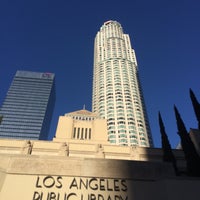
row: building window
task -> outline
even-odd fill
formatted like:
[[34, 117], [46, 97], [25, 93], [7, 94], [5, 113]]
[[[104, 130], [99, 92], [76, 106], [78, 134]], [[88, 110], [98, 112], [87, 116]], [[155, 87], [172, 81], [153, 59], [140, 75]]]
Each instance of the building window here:
[[79, 139], [80, 133], [80, 128], [78, 128], [77, 139]]
[[73, 138], [76, 138], [76, 126], [74, 129]]
[[82, 128], [81, 131], [81, 138], [79, 138], [83, 140], [84, 139], [83, 135], [84, 131], [84, 128]]
[[89, 128], [89, 139], [91, 139], [91, 128]]
[[85, 132], [85, 138], [88, 139], [87, 136], [87, 131], [88, 129], [86, 127]]

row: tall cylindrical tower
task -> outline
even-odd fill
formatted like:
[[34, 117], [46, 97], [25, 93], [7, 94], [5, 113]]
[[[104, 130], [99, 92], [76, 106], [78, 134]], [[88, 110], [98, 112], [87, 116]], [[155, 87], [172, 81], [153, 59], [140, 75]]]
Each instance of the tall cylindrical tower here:
[[132, 49], [130, 39], [128, 34], [124, 34], [122, 27], [118, 22], [110, 20], [104, 23], [97, 34], [95, 39], [94, 50], [93, 94], [92, 107], [93, 112], [97, 112], [101, 116], [107, 118], [108, 136], [110, 143], [121, 145], [127, 145], [129, 146], [134, 145], [148, 147], [153, 145], [148, 119], [145, 108], [145, 106], [141, 88], [138, 75], [138, 70], [136, 56], [134, 50]]

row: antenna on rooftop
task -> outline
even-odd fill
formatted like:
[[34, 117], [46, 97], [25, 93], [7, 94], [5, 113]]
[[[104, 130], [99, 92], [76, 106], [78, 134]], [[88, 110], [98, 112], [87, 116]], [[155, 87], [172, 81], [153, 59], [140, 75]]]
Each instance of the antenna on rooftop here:
[[85, 103], [83, 106], [83, 110], [85, 110]]

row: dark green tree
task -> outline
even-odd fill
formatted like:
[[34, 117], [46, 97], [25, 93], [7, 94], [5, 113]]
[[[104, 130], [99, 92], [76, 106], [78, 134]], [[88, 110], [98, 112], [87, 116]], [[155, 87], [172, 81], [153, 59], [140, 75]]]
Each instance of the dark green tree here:
[[176, 160], [174, 154], [173, 154], [171, 146], [166, 133], [164, 125], [160, 112], [158, 114], [159, 120], [159, 124], [160, 128], [161, 138], [163, 154], [163, 161], [166, 162], [171, 162], [173, 165], [174, 171], [175, 169], [175, 174], [178, 175], [179, 175], [178, 168], [177, 170]]
[[191, 88], [190, 90], [190, 96], [192, 103], [195, 114], [198, 122], [198, 128], [200, 131], [200, 106], [199, 102], [198, 102], [196, 97], [193, 91], [192, 90]]
[[196, 150], [192, 141], [186, 129], [183, 121], [175, 105], [174, 108], [176, 119], [178, 131], [178, 135], [180, 136], [182, 148], [185, 156], [187, 167], [187, 171], [188, 175], [193, 176], [200, 176], [200, 158], [196, 151]]
[[4, 116], [0, 115], [0, 124], [1, 124], [3, 117]]

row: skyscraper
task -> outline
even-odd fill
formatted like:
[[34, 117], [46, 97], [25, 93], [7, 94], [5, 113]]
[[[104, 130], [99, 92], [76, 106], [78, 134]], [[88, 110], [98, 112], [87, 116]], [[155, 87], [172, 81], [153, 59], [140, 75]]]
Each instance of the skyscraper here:
[[0, 125], [0, 137], [10, 138], [25, 139], [47, 139], [51, 120], [55, 102], [55, 87], [54, 74], [50, 73], [43, 73], [24, 71], [17, 71], [11, 84], [4, 102], [0, 110], [0, 115], [2, 119]]
[[122, 27], [117, 21], [109, 21], [105, 22], [96, 35], [94, 47], [94, 61], [93, 84], [93, 89], [92, 108], [93, 112], [97, 112], [102, 117], [107, 118], [108, 136], [110, 143], [121, 145], [129, 145], [127, 146], [135, 145], [148, 147], [153, 145], [148, 119], [146, 111], [138, 74], [138, 69], [136, 56], [133, 48], [132, 50], [130, 39], [128, 34], [124, 34]]

